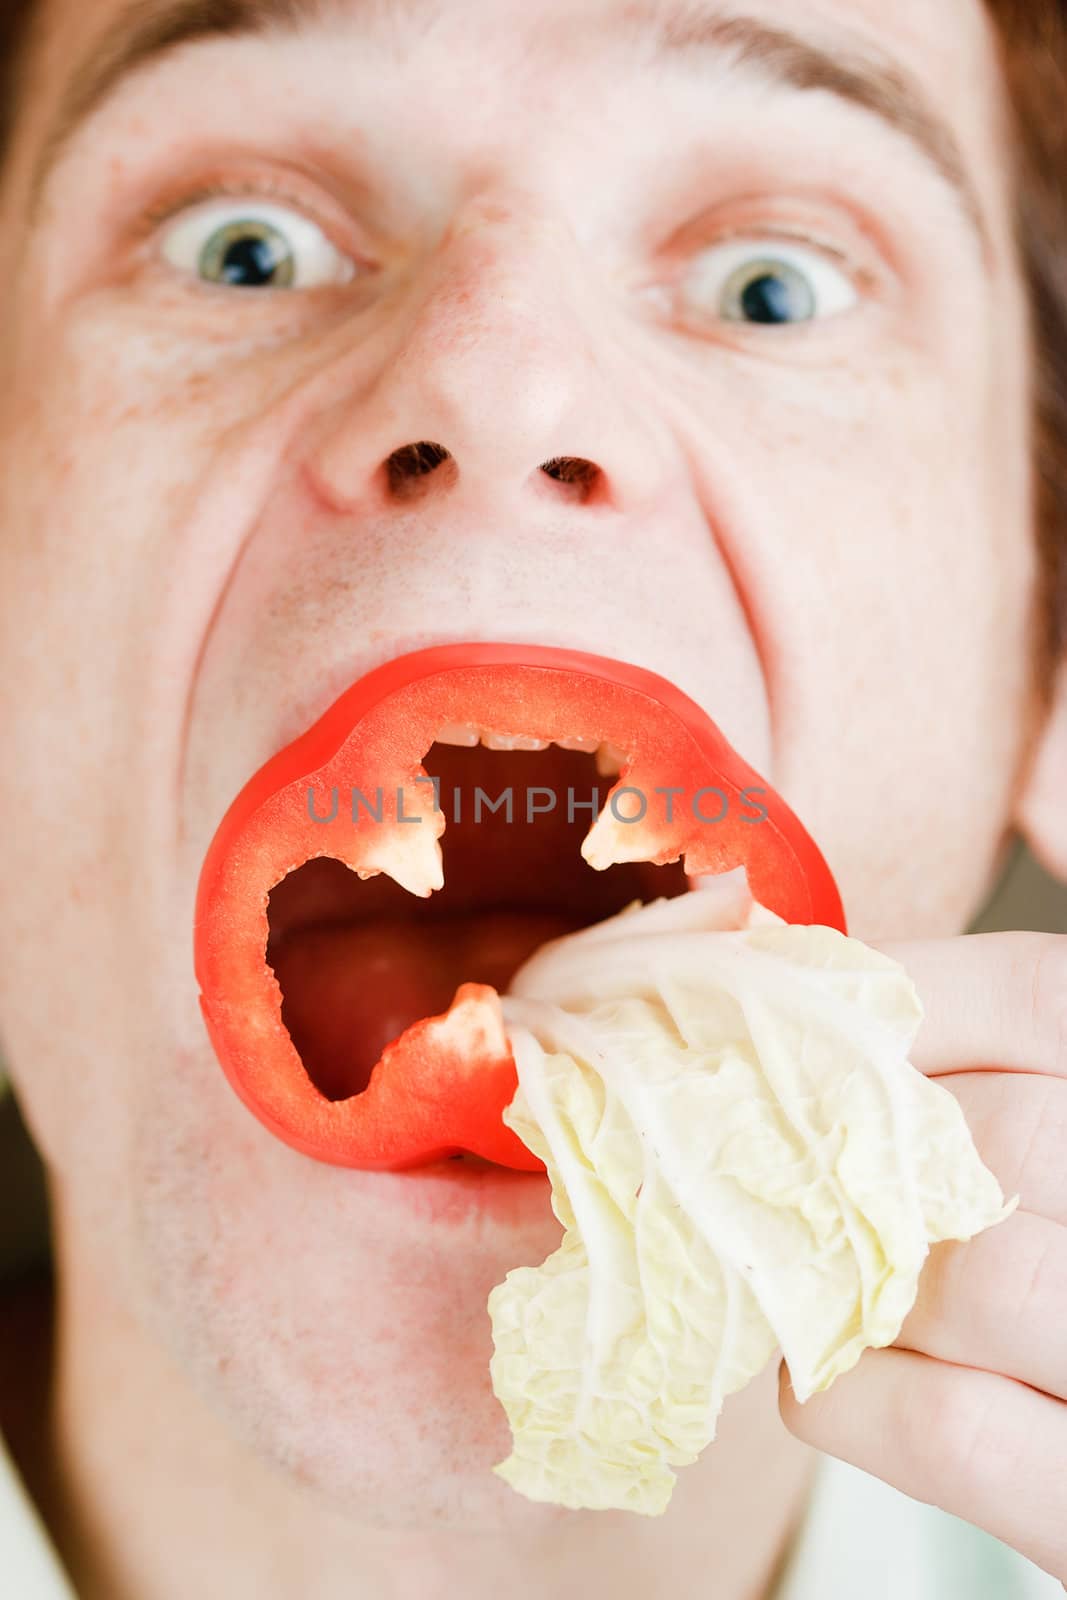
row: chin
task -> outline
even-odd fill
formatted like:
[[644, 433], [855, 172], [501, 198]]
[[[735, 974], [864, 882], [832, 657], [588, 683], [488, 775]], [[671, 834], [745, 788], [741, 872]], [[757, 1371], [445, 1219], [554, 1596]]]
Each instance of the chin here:
[[454, 1191], [449, 1175], [355, 1172], [318, 1163], [274, 1141], [231, 1097], [208, 1050], [190, 1052], [169, 1079], [165, 1104], [153, 1107], [154, 1136], [141, 1136], [130, 1182], [136, 1221], [126, 1260], [139, 1319], [166, 1348], [223, 1430], [265, 1465], [362, 1524], [383, 1527], [452, 1526], [472, 1531], [541, 1522], [563, 1513], [522, 1498], [490, 1469], [510, 1451], [510, 1429], [490, 1384], [491, 1330], [486, 1304], [490, 1290], [516, 1265], [539, 1265], [559, 1244], [563, 1230], [551, 1212], [547, 1177], [515, 1174], [509, 1191], [488, 1204]]

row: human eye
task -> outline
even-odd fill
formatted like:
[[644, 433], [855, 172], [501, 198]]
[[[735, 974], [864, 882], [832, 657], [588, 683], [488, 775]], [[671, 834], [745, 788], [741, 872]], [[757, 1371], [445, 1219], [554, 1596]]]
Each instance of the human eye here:
[[854, 280], [844, 265], [833, 265], [827, 254], [816, 247], [767, 238], [725, 241], [699, 252], [680, 285], [687, 309], [722, 321], [770, 327], [796, 324], [836, 316], [854, 307], [859, 297]]
[[161, 255], [171, 266], [206, 283], [238, 289], [307, 289], [349, 282], [355, 271], [355, 263], [333, 244], [319, 225], [295, 209], [260, 199], [222, 198], [191, 206], [172, 219], [162, 234]]

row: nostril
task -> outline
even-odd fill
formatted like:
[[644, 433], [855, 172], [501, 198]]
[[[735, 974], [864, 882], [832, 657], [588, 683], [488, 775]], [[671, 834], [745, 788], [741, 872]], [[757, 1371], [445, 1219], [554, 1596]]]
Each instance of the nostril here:
[[[438, 442], [424, 440], [408, 443], [391, 452], [384, 464], [390, 492], [398, 497], [410, 497], [425, 487], [425, 480], [447, 464], [447, 476], [450, 481], [458, 475], [458, 468], [449, 450]], [[586, 501], [592, 499], [601, 485], [603, 474], [595, 463], [585, 458], [566, 456], [555, 456], [542, 463], [539, 471], [569, 489], [574, 497]]]
[[419, 441], [404, 445], [391, 453], [386, 462], [386, 469], [390, 490], [396, 494], [410, 493], [419, 485], [419, 481], [437, 470], [443, 462], [452, 462], [451, 454], [444, 446], [432, 441]]
[[543, 463], [540, 470], [550, 477], [565, 485], [572, 487], [582, 499], [590, 499], [601, 477], [601, 469], [586, 458], [563, 456], [553, 458]]

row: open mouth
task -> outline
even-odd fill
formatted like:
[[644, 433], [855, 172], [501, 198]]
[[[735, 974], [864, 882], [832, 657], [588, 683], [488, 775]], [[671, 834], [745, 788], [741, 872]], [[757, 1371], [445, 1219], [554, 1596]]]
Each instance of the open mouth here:
[[266, 763], [237, 796], [212, 839], [198, 885], [194, 950], [202, 1013], [217, 1056], [236, 1092], [273, 1133], [317, 1159], [363, 1168], [399, 1170], [463, 1153], [527, 1171], [542, 1165], [501, 1119], [518, 1083], [498, 998], [517, 968], [544, 941], [610, 917], [630, 903], [683, 893], [693, 879], [743, 865], [753, 897], [788, 921], [845, 926], [839, 898], [823, 857], [789, 808], [731, 748], [703, 710], [662, 678], [625, 664], [564, 650], [481, 644], [436, 647], [399, 658], [354, 684], [311, 729]]
[[423, 760], [446, 824], [441, 838], [444, 884], [426, 900], [410, 894], [385, 873], [364, 881], [336, 857], [319, 857], [290, 872], [270, 893], [267, 958], [283, 993], [281, 1016], [310, 1080], [326, 1098], [336, 1101], [363, 1091], [385, 1047], [419, 1019], [446, 1012], [459, 985], [469, 981], [504, 993], [515, 971], [541, 944], [615, 914], [634, 902], [685, 893], [689, 883], [682, 864], [621, 863], [598, 873], [580, 855], [581, 844], [620, 772], [620, 754], [605, 747], [595, 754], [547, 743], [543, 750], [507, 749], [490, 731], [487, 743], [466, 744], [466, 729], [444, 729]]

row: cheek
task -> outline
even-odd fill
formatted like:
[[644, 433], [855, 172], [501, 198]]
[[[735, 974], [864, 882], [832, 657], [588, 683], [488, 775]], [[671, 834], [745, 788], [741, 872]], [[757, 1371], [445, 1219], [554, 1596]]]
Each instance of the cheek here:
[[965, 342], [945, 348], [941, 359], [883, 356], [864, 370], [740, 374], [726, 396], [691, 395], [689, 447], [704, 504], [743, 589], [766, 676], [775, 736], [773, 778], [826, 849], [857, 935], [868, 938], [958, 932], [980, 898], [1010, 810], [1026, 736], [1031, 670], [1030, 622], [1035, 588], [1019, 340], [1000, 349], [982, 348], [988, 367]]
[[32, 1061], [24, 1088], [35, 1130], [45, 1149], [78, 1148], [82, 1164], [106, 1166], [123, 1122], [123, 1063], [144, 1047], [130, 1037], [129, 960], [122, 951], [122, 930], [150, 869], [149, 840], [160, 819], [150, 785], [161, 736], [145, 677], [154, 667], [158, 629], [168, 610], [169, 533], [180, 522], [189, 486], [207, 467], [217, 418], [167, 392], [158, 372], [159, 351], [88, 317], [18, 350], [0, 418], [5, 468], [0, 477], [0, 595], [6, 612], [0, 634], [0, 705], [6, 754], [0, 769], [0, 817], [22, 846], [6, 857], [0, 941], [0, 1009], [15, 1068]]

